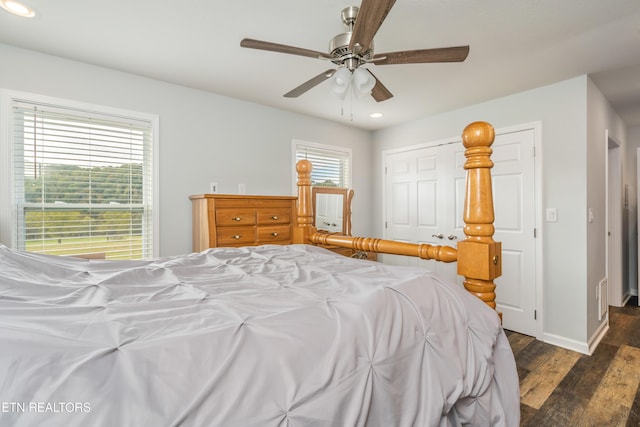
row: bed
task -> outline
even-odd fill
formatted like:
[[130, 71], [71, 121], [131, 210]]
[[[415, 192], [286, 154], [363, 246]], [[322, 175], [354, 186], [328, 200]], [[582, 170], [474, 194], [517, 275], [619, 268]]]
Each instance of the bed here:
[[[500, 265], [499, 244], [492, 241], [492, 217], [489, 154], [494, 130], [484, 122], [468, 125], [463, 136], [468, 152], [467, 206], [465, 213], [467, 239], [455, 249], [317, 233], [310, 223], [309, 164], [300, 164], [298, 211], [294, 244], [217, 248], [179, 256], [133, 261], [88, 260], [20, 252], [0, 245], [0, 426], [459, 426], [517, 426], [519, 422], [519, 387], [514, 358], [492, 301], [493, 281]], [[339, 255], [315, 245], [329, 244], [369, 251], [397, 253], [458, 262], [458, 270], [465, 273], [465, 288], [444, 282], [436, 275], [421, 268], [399, 267]]]

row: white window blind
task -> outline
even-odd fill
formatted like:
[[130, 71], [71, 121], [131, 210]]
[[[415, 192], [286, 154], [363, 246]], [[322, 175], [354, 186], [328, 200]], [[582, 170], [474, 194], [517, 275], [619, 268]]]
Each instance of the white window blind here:
[[306, 159], [312, 162], [312, 186], [327, 186], [349, 188], [351, 184], [351, 152], [346, 150], [342, 150], [325, 146], [298, 143], [295, 148], [296, 154], [296, 162], [302, 159]]
[[153, 207], [152, 122], [145, 120], [18, 100], [12, 100], [13, 133], [13, 165], [15, 224], [15, 239], [18, 249], [57, 255], [77, 255], [91, 253], [104, 253], [107, 259], [138, 259], [153, 256]]

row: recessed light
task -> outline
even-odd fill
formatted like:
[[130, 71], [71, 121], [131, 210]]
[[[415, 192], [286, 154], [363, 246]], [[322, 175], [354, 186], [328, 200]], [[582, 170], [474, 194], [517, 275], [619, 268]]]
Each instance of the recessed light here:
[[14, 0], [0, 0], [0, 7], [13, 14], [18, 16], [25, 17], [35, 17], [35, 12], [33, 9], [26, 5]]
[[370, 113], [369, 116], [370, 117], [375, 119], [383, 117], [383, 114], [380, 112], [373, 112], [375, 113]]

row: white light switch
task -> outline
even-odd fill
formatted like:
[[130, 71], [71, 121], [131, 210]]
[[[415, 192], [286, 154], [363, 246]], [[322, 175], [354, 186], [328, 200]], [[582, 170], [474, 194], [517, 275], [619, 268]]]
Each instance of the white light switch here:
[[546, 208], [546, 221], [549, 222], [557, 222], [557, 208]]

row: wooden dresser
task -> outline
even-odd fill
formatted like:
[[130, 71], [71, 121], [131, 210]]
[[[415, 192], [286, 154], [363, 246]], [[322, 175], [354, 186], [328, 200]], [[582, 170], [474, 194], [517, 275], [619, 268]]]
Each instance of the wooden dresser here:
[[258, 196], [214, 194], [190, 195], [192, 203], [192, 245], [193, 251], [198, 252], [212, 247], [239, 246], [250, 246], [266, 244], [291, 244], [295, 217], [296, 202], [297, 196]]

